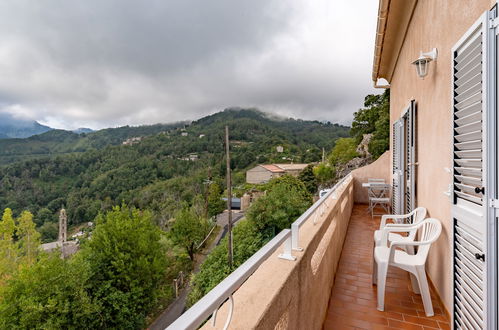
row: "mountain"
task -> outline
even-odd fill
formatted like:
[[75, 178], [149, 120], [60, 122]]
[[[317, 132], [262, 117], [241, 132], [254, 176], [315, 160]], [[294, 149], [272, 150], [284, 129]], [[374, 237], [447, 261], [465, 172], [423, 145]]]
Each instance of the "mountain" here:
[[80, 153], [90, 150], [99, 149], [112, 145], [120, 145], [127, 139], [139, 136], [149, 136], [170, 130], [178, 127], [182, 127], [187, 123], [176, 123], [172, 124], [159, 124], [155, 125], [131, 127], [127, 126], [116, 128], [110, 128], [88, 133], [83, 132], [79, 133], [63, 130], [53, 130], [23, 139], [0, 139], [0, 165], [10, 164], [19, 161], [43, 157], [51, 157], [63, 154]]
[[85, 133], [90, 133], [95, 131], [89, 128], [78, 128], [72, 131], [73, 132], [78, 134]]
[[42, 125], [35, 121], [16, 118], [10, 114], [0, 113], [0, 139], [13, 138], [24, 138], [43, 133], [52, 130], [49, 126]]
[[11, 208], [15, 213], [27, 209], [33, 212], [38, 225], [57, 222], [57, 211], [64, 205], [68, 213], [68, 221], [72, 225], [93, 220], [98, 213], [109, 209], [114, 205], [124, 203], [152, 212], [155, 221], [164, 226], [183, 203], [203, 203], [208, 181], [223, 186], [226, 172], [224, 133], [224, 126], [229, 126], [231, 145], [231, 165], [235, 190], [245, 185], [245, 171], [259, 163], [320, 162], [323, 148], [330, 151], [337, 138], [349, 136], [349, 128], [337, 124], [273, 117], [254, 109], [238, 109], [234, 108], [205, 117], [191, 123], [115, 128], [79, 135], [71, 132], [55, 130], [25, 139], [0, 140], [0, 158], [4, 163], [12, 157], [19, 160], [0, 167], [0, 209]]

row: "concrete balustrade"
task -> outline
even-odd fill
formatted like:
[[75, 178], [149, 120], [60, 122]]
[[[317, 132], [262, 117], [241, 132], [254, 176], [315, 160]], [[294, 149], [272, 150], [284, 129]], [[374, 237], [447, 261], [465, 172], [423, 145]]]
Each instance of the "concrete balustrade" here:
[[[292, 251], [297, 260], [293, 261], [277, 258], [282, 252], [282, 248], [277, 249], [241, 286], [233, 295], [234, 305], [233, 316], [228, 329], [321, 329], [326, 315], [329, 299], [348, 226], [354, 202], [354, 180], [351, 175], [338, 187], [334, 194], [330, 194], [327, 199], [327, 205], [325, 209], [318, 208], [313, 212], [319, 212], [314, 225], [313, 214], [300, 228], [300, 246], [304, 251]], [[229, 306], [227, 302], [218, 311], [215, 327], [209, 321], [201, 329], [222, 329], [228, 314]]]

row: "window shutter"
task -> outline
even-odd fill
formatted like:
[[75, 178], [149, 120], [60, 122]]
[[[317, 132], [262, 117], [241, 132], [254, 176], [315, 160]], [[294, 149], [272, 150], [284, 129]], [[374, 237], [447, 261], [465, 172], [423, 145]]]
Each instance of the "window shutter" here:
[[[497, 280], [490, 276], [498, 261], [490, 260], [487, 251], [490, 235], [488, 237], [489, 206], [487, 202], [491, 186], [487, 184], [487, 117], [494, 104], [488, 102], [488, 93], [497, 93], [489, 75], [495, 75], [495, 69], [490, 69], [488, 60], [497, 60], [487, 56], [488, 51], [495, 50], [496, 33], [491, 33], [488, 27], [490, 12], [486, 12], [469, 30], [454, 47], [452, 51], [453, 71], [453, 191], [452, 206], [454, 249], [453, 261], [454, 277], [454, 328], [459, 329], [495, 329], [495, 319], [497, 315], [492, 303]], [[489, 266], [495, 264], [494, 268]]]
[[404, 213], [410, 213], [416, 206], [416, 140], [416, 107], [414, 99], [410, 104], [410, 105], [404, 118], [405, 134], [405, 143], [406, 157], [404, 162], [405, 172], [405, 208]]
[[393, 125], [393, 154], [392, 197], [392, 209], [394, 214], [399, 214], [403, 213], [402, 207], [403, 199], [403, 155], [403, 145], [402, 141], [403, 135], [403, 129], [404, 129], [402, 120], [397, 120]]

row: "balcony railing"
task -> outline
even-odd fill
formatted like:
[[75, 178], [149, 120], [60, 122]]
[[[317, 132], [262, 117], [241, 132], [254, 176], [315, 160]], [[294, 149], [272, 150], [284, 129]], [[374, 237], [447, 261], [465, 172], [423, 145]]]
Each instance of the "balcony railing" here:
[[328, 200], [332, 199], [335, 200], [338, 198], [337, 193], [337, 189], [343, 185], [347, 179], [352, 177], [349, 175], [343, 178], [331, 189], [304, 213], [291, 225], [292, 238], [292, 249], [297, 251], [301, 251], [304, 249], [299, 247], [299, 231], [301, 226], [311, 218], [312, 218], [315, 225], [319, 217], [323, 216], [326, 210], [329, 206]]
[[[249, 290], [260, 297], [262, 305], [271, 298], [274, 303], [290, 293], [285, 287], [286, 279], [302, 273], [303, 284], [313, 281], [315, 277], [320, 275], [319, 269], [323, 270], [322, 280], [328, 288], [317, 288], [326, 291], [328, 299], [335, 273], [331, 274], [329, 268], [324, 266], [323, 258], [327, 252], [333, 257], [326, 263], [336, 268], [353, 204], [353, 190], [352, 177], [349, 175], [336, 184], [330, 191], [316, 202], [292, 224], [291, 229], [286, 229], [281, 232], [213, 289], [168, 327], [168, 329], [196, 329], [200, 326], [212, 315], [210, 322], [214, 327], [217, 322], [217, 314], [224, 314], [225, 320], [223, 329], [227, 329], [236, 314], [241, 312], [248, 316], [243, 296], [237, 299], [238, 306], [234, 302], [234, 294], [244, 288], [251, 275], [257, 275], [259, 268], [275, 269], [284, 277], [280, 278], [282, 291], [266, 290], [269, 296], [264, 298], [260, 289], [264, 290], [263, 285], [257, 284], [258, 293]], [[325, 315], [326, 300], [322, 307], [311, 312], [306, 319], [317, 324], [316, 315], [320, 325]], [[288, 315], [287, 319], [292, 318], [289, 314], [292, 307], [288, 306], [287, 312], [276, 309], [269, 312], [274, 315], [271, 319], [278, 315]], [[279, 255], [275, 253], [280, 249], [284, 250]], [[313, 294], [311, 289], [306, 295]], [[261, 270], [264, 277], [265, 269]], [[258, 316], [252, 320], [258, 321]], [[252, 327], [246, 323], [245, 327]], [[305, 306], [301, 306], [305, 309], [310, 310]], [[285, 322], [280, 319], [276, 322]]]

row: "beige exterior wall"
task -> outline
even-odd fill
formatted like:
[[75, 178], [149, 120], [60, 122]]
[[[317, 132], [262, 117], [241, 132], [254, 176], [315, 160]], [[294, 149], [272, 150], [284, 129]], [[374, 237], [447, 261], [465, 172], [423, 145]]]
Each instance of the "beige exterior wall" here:
[[260, 166], [258, 166], [246, 172], [246, 182], [252, 184], [259, 184], [267, 182], [271, 179], [279, 176], [283, 174], [279, 173], [275, 173], [268, 170]]
[[[228, 329], [321, 329], [326, 315], [329, 299], [348, 226], [353, 206], [353, 198], [354, 190], [352, 177], [343, 184], [338, 189], [337, 200], [331, 194], [328, 209], [319, 219], [315, 225], [311, 218], [300, 227], [300, 236], [299, 245], [305, 249], [301, 252], [293, 251], [293, 255], [297, 257], [297, 261], [279, 260], [278, 255], [282, 253], [282, 247], [275, 251], [234, 294], [234, 315]], [[227, 303], [222, 306], [217, 315], [217, 322], [214, 328], [210, 320], [201, 329], [222, 329], [226, 320], [228, 309]]]
[[[411, 99], [417, 100], [417, 157], [419, 165], [417, 167], [417, 204], [427, 208], [430, 216], [440, 219], [443, 224], [443, 231], [439, 240], [432, 248], [428, 261], [428, 273], [449, 312], [452, 305], [452, 266], [451, 207], [450, 200], [444, 193], [451, 182], [451, 174], [444, 170], [452, 167], [451, 88], [451, 50], [454, 45], [483, 12], [490, 9], [496, 2], [492, 0], [478, 0], [474, 1], [464, 0], [420, 0], [417, 4], [401, 50], [391, 83], [390, 119], [392, 123], [399, 118]], [[410, 63], [418, 58], [420, 51], [426, 52], [434, 48], [438, 48], [438, 60], [430, 64], [428, 76], [423, 80], [418, 78], [414, 66]]]
[[246, 172], [246, 182], [252, 184], [259, 184], [268, 182], [271, 178], [279, 177], [285, 174], [288, 174], [296, 177], [300, 174], [303, 168], [284, 168], [284, 172], [273, 172], [261, 166], [256, 166]]
[[366, 204], [369, 203], [367, 189], [362, 187], [362, 183], [367, 183], [369, 178], [374, 178], [385, 179], [385, 183], [391, 183], [391, 174], [390, 169], [391, 159], [391, 155], [389, 150], [382, 155], [374, 162], [366, 166], [356, 169], [351, 173], [353, 177], [354, 181], [354, 199], [355, 203], [362, 203]]

